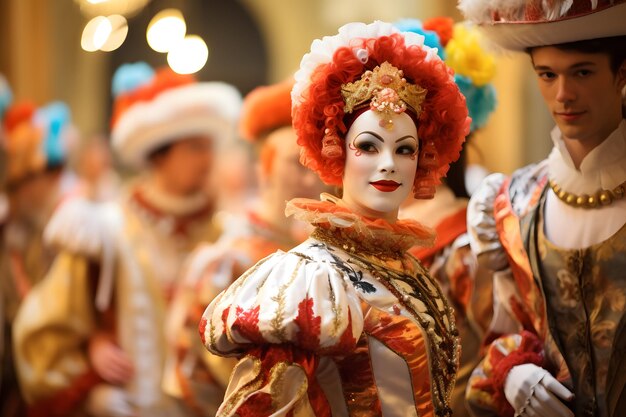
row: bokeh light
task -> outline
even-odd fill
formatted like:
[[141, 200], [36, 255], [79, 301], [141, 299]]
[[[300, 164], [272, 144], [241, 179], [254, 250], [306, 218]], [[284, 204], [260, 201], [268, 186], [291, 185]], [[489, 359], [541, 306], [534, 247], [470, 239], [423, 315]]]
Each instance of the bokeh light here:
[[209, 52], [206, 44], [202, 38], [196, 35], [191, 35], [185, 37], [182, 41], [178, 42], [169, 52], [167, 56], [167, 60], [170, 67], [176, 72], [180, 74], [189, 74], [194, 73], [203, 68], [207, 61]]
[[181, 12], [176, 9], [165, 9], [155, 15], [149, 23], [146, 36], [148, 43], [153, 50], [164, 53], [169, 51], [174, 45], [178, 43], [184, 38], [186, 31], [186, 25]]
[[89, 21], [84, 28], [81, 39], [81, 47], [86, 51], [92, 52], [100, 49], [104, 44], [106, 42], [112, 31], [112, 25], [108, 18], [104, 16], [97, 16]]
[[107, 52], [113, 51], [121, 46], [126, 38], [128, 31], [128, 24], [126, 18], [120, 15], [112, 15], [107, 17], [112, 27], [111, 35], [108, 38], [100, 48], [100, 50]]

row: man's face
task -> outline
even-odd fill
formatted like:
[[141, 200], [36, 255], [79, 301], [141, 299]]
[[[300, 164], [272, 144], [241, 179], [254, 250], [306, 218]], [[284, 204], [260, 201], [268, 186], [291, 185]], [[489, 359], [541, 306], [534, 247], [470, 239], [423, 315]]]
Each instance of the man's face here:
[[550, 46], [532, 49], [531, 56], [541, 93], [558, 127], [566, 138], [598, 144], [616, 129], [622, 118], [621, 111], [621, 92], [626, 82], [626, 64], [622, 64], [622, 69], [616, 74], [610, 69], [610, 60], [607, 54], [594, 54], [562, 50]]
[[203, 136], [195, 136], [180, 140], [171, 145], [170, 149], [155, 162], [154, 167], [160, 177], [165, 178], [170, 192], [174, 193], [181, 196], [194, 194], [202, 190], [206, 181], [212, 166], [213, 155], [211, 138]]

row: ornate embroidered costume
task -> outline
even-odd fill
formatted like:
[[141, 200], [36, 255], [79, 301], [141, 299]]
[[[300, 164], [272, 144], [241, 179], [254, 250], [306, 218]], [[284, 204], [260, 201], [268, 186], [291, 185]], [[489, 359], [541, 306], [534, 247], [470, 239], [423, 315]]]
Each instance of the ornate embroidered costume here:
[[[525, 51], [530, 55], [537, 74], [539, 88], [557, 126], [552, 133], [553, 149], [546, 161], [520, 169], [507, 178], [501, 175], [490, 176], [472, 198], [468, 210], [468, 226], [472, 248], [481, 264], [493, 271], [494, 316], [485, 357], [473, 374], [468, 387], [468, 402], [475, 415], [621, 416], [626, 403], [624, 368], [624, 286], [618, 270], [623, 268], [625, 259], [622, 230], [626, 221], [626, 203], [619, 198], [626, 178], [626, 126], [623, 100], [626, 29], [626, 2], [619, 0], [548, 2], [525, 1], [505, 3], [488, 0], [461, 0], [460, 7], [466, 17], [479, 24], [493, 43], [510, 50]], [[603, 71], [573, 71], [586, 65]]]
[[[476, 415], [513, 415], [502, 392], [505, 377], [512, 367], [524, 363], [534, 363], [549, 370], [576, 395], [572, 405], [577, 415], [619, 416], [626, 401], [624, 357], [626, 338], [622, 329], [626, 310], [626, 289], [621, 275], [626, 263], [625, 202], [620, 200], [601, 208], [591, 209], [575, 208], [560, 199], [548, 185], [549, 177], [571, 190], [574, 183], [584, 191], [617, 188], [626, 178], [626, 122], [622, 121], [619, 128], [585, 158], [580, 171], [576, 171], [562, 142], [557, 127], [553, 133], [555, 147], [547, 160], [537, 165], [521, 169], [508, 178], [495, 174], [489, 177], [479, 193], [472, 199], [469, 218], [472, 246], [484, 265], [494, 271], [494, 296], [496, 300], [491, 338], [496, 338], [488, 348], [481, 364], [474, 372], [468, 388], [468, 401]], [[579, 219], [579, 226], [571, 226], [572, 215]], [[569, 230], [563, 229], [569, 221]]]
[[203, 340], [212, 352], [223, 355], [245, 355], [233, 372], [226, 397], [218, 415], [267, 415], [273, 412], [292, 410], [297, 415], [450, 415], [448, 404], [456, 373], [458, 344], [452, 311], [439, 288], [416, 259], [406, 253], [407, 249], [418, 243], [423, 244], [428, 232], [416, 222], [402, 221], [392, 225], [381, 220], [370, 221], [353, 214], [328, 197], [326, 201], [296, 200], [289, 204], [287, 211], [304, 220], [310, 221], [316, 228], [311, 238], [288, 252], [278, 252], [259, 262], [216, 299], [207, 310], [201, 323]]

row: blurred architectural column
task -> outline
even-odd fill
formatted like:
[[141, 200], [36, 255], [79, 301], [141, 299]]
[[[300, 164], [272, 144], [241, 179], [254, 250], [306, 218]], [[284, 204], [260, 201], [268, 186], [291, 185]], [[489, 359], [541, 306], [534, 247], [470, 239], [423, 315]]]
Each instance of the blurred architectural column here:
[[84, 134], [90, 134], [103, 131], [106, 126], [106, 120], [103, 104], [108, 102], [109, 84], [105, 53], [89, 53], [82, 50], [79, 44], [82, 30], [86, 22], [75, 3], [70, 1], [28, 0], [5, 0], [0, 2], [0, 71], [6, 75], [12, 87], [16, 100], [27, 99], [40, 105], [52, 100], [63, 100], [71, 107], [74, 120]]
[[22, 1], [16, 0], [0, 1], [0, 51], [2, 51], [0, 61], [0, 71], [4, 73], [12, 87], [16, 99], [27, 98], [39, 103], [49, 98], [52, 90], [51, 71], [50, 22], [48, 18], [50, 10], [51, 2], [44, 0]]

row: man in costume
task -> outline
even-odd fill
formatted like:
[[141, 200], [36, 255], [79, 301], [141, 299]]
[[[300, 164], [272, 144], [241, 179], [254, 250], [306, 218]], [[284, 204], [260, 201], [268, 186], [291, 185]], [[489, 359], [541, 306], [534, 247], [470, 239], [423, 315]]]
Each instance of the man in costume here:
[[70, 121], [70, 112], [65, 104], [58, 102], [39, 108], [30, 103], [25, 102], [12, 105], [7, 109], [3, 119], [4, 138], [2, 146], [6, 160], [5, 169], [6, 197], [5, 204], [6, 216], [2, 224], [0, 254], [0, 293], [2, 308], [3, 343], [0, 415], [22, 415], [23, 411], [15, 408], [23, 406], [16, 380], [12, 350], [12, 326], [18, 307], [33, 287], [43, 278], [53, 259], [53, 251], [44, 244], [43, 234], [45, 226], [63, 197], [61, 182], [67, 155], [67, 148], [75, 132]]
[[494, 307], [493, 333], [484, 359], [471, 378], [467, 392], [469, 404], [476, 415], [527, 416], [621, 416], [626, 408], [626, 333], [624, 329], [626, 306], [626, 282], [623, 271], [626, 267], [626, 189], [626, 123], [624, 119], [623, 94], [626, 78], [626, 1], [517, 2], [501, 3], [467, 0], [460, 5], [468, 18], [481, 24], [489, 37], [503, 48], [527, 52], [537, 75], [539, 89], [557, 125], [552, 132], [554, 147], [546, 160], [519, 170], [509, 177], [491, 175], [471, 200], [468, 216], [472, 247], [481, 263], [493, 271]]
[[115, 152], [124, 162], [144, 173], [128, 185], [116, 202], [99, 204], [76, 198], [62, 205], [46, 228], [46, 238], [60, 250], [47, 276], [26, 298], [19, 311], [14, 325], [16, 365], [21, 386], [32, 415], [59, 416], [81, 415], [104, 416], [175, 416], [184, 415], [174, 402], [164, 394], [161, 386], [164, 363], [164, 323], [183, 259], [198, 242], [215, 239], [219, 232], [213, 222], [211, 201], [202, 190], [212, 164], [213, 150], [224, 137], [233, 134], [241, 100], [235, 88], [223, 83], [206, 83], [163, 69], [156, 73], [145, 63], [122, 65], [113, 78], [114, 106], [111, 136]]
[[342, 186], [342, 198], [323, 193], [321, 201], [301, 198], [288, 202], [286, 213], [311, 224], [315, 228], [308, 240], [287, 252], [277, 251], [250, 268], [209, 305], [199, 325], [203, 342], [212, 353], [240, 358], [231, 376], [224, 400], [217, 413], [219, 417], [284, 415], [305, 416], [451, 416], [450, 400], [458, 364], [458, 339], [452, 311], [435, 280], [408, 251], [412, 246], [433, 243], [433, 231], [415, 221], [397, 219], [399, 206], [411, 192], [417, 198], [431, 198], [450, 163], [457, 158], [470, 124], [464, 100], [449, 70], [433, 49], [425, 46], [423, 37], [412, 33], [401, 33], [388, 22], [350, 23], [340, 28], [338, 34], [313, 41], [311, 52], [303, 57], [292, 92], [293, 122], [301, 149], [300, 161], [329, 185]]
[[204, 347], [197, 336], [197, 327], [206, 306], [242, 273], [262, 259], [278, 250], [288, 250], [303, 241], [307, 237], [302, 223], [285, 217], [285, 202], [296, 197], [317, 197], [322, 190], [322, 185], [313, 172], [299, 164], [299, 149], [291, 122], [291, 102], [290, 93], [294, 82], [290, 80], [273, 85], [258, 87], [245, 97], [239, 126], [241, 136], [256, 145], [259, 161], [257, 168], [259, 187], [258, 203], [248, 212], [246, 217], [231, 221], [230, 230], [225, 230], [216, 244], [206, 244], [195, 251], [188, 261], [184, 278], [174, 302], [173, 313], [169, 318], [168, 333], [173, 366], [164, 383], [167, 391], [180, 398], [199, 415], [214, 416], [223, 398], [231, 371], [236, 362], [210, 354]]
[[[414, 247], [410, 252], [426, 266], [433, 277], [437, 279], [454, 309], [461, 340], [461, 359], [452, 401], [453, 416], [468, 416], [465, 404], [465, 387], [473, 369], [478, 365], [482, 340], [491, 320], [491, 275], [482, 268], [478, 268], [470, 247], [467, 233], [466, 212], [469, 196], [465, 186], [466, 144], [461, 152], [460, 158], [452, 164], [442, 184], [438, 186], [434, 198], [430, 200], [408, 198], [400, 209], [399, 217], [415, 219], [436, 230], [437, 236], [433, 247]], [[491, 81], [495, 74], [495, 57], [485, 50], [480, 34], [477, 29], [465, 23], [455, 23], [449, 17], [437, 17], [421, 22], [415, 19], [399, 20], [395, 25], [401, 30], [423, 34], [427, 45], [438, 49], [439, 56], [455, 71], [454, 78], [465, 98], [472, 122], [468, 142], [478, 129], [485, 125], [496, 104], [495, 91]]]

